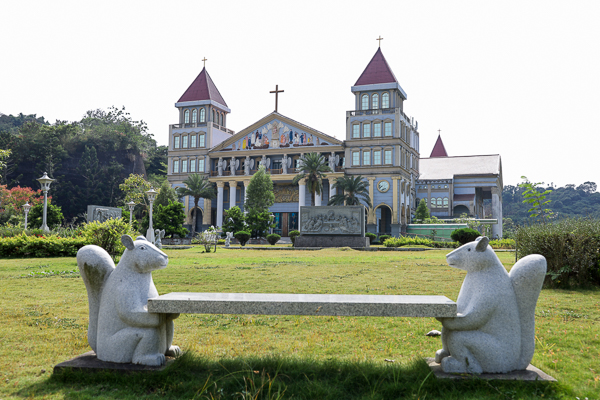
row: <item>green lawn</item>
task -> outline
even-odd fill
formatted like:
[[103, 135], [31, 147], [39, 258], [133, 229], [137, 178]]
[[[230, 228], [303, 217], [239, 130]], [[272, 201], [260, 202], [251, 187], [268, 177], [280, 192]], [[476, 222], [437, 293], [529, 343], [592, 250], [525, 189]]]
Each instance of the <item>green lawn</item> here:
[[[484, 382], [477, 379], [457, 382], [441, 381], [431, 376], [423, 358], [432, 356], [441, 345], [439, 337], [425, 337], [429, 330], [442, 328], [433, 318], [389, 318], [219, 315], [182, 315], [176, 322], [175, 343], [187, 353], [162, 373], [134, 375], [64, 373], [52, 377], [54, 365], [87, 351], [87, 295], [74, 258], [0, 260], [0, 398], [144, 398], [260, 399], [281, 398], [313, 399], [380, 398], [460, 399], [553, 398], [600, 398], [600, 290], [543, 290], [537, 307], [536, 351], [532, 364], [558, 379], [559, 383]], [[465, 273], [445, 265], [445, 250], [410, 252], [361, 252], [352, 250], [282, 251], [220, 250], [207, 254], [197, 247], [186, 250], [166, 250], [170, 257], [169, 268], [154, 273], [154, 280], [160, 294], [172, 291], [379, 294], [438, 294], [456, 300]], [[508, 269], [514, 262], [514, 252], [498, 252], [499, 257]]]

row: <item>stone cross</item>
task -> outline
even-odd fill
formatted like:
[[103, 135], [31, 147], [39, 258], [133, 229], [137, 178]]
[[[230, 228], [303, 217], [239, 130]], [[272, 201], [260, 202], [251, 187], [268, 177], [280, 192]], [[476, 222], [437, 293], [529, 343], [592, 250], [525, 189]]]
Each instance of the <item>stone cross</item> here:
[[278, 110], [278, 94], [284, 92], [284, 90], [278, 90], [278, 85], [276, 85], [276, 87], [275, 91], [270, 91], [270, 93], [274, 93], [275, 95], [276, 100], [275, 103], [275, 112], [279, 111]]

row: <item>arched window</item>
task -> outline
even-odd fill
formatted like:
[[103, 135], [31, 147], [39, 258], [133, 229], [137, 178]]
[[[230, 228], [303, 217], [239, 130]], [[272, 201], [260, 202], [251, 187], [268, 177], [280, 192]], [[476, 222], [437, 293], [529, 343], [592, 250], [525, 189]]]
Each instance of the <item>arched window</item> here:
[[192, 123], [197, 123], [197, 111], [195, 108], [192, 112]]
[[215, 112], [216, 111], [212, 110], [212, 118], [213, 124], [215, 121]]
[[224, 126], [224, 116], [221, 112], [220, 117], [220, 125], [223, 126]]
[[205, 122], [205, 110], [206, 109], [202, 108], [200, 110], [200, 122], [203, 123]]
[[437, 207], [440, 208], [442, 207], [442, 198], [437, 198]]
[[369, 96], [366, 94], [365, 93], [362, 97], [361, 108], [362, 110], [366, 110], [369, 109]]
[[374, 109], [378, 109], [379, 107], [379, 95], [375, 93], [375, 94], [372, 95], [372, 108]]
[[446, 209], [449, 205], [449, 201], [447, 197], [446, 197], [444, 198], [443, 199], [443, 205]]
[[389, 93], [383, 93], [382, 96], [382, 108], [388, 108], [390, 107], [389, 100]]
[[185, 110], [184, 115], [184, 123], [188, 124], [189, 123], [189, 119], [190, 115], [189, 114], [189, 110]]

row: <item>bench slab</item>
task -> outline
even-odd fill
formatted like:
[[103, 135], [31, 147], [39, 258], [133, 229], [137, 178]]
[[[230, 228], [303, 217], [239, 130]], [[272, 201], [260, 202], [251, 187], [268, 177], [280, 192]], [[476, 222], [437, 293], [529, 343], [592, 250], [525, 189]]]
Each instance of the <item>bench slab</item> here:
[[223, 314], [278, 315], [313, 315], [336, 316], [377, 316], [400, 317], [455, 317], [457, 313], [457, 307], [456, 303], [444, 296], [410, 295], [354, 295], [332, 294], [267, 294], [245, 293], [195, 293], [173, 292], [148, 300], [148, 313], [178, 313]]

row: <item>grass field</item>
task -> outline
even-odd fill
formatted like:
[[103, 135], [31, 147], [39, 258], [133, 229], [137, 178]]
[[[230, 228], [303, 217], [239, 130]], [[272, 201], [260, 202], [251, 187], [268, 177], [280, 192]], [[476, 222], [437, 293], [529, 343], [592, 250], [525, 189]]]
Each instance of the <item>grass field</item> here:
[[[486, 382], [476, 379], [457, 382], [441, 381], [431, 375], [422, 358], [432, 357], [441, 344], [439, 337], [425, 337], [428, 331], [442, 327], [434, 318], [393, 318], [213, 315], [183, 315], [176, 321], [174, 342], [187, 353], [162, 373], [123, 376], [107, 373], [88, 375], [74, 372], [52, 375], [54, 365], [87, 351], [87, 295], [74, 258], [0, 260], [0, 398], [127, 398], [272, 399], [281, 398], [308, 399], [391, 399], [400, 398], [443, 399], [600, 398], [600, 290], [543, 290], [537, 307], [536, 348], [533, 364], [558, 379], [558, 383]], [[271, 251], [223, 250], [207, 254], [197, 247], [187, 250], [166, 250], [170, 257], [169, 268], [154, 273], [154, 280], [160, 294], [177, 291], [206, 292], [325, 293], [363, 294], [422, 294], [443, 295], [456, 300], [465, 272], [447, 267], [444, 250], [413, 252], [364, 252], [338, 249], [314, 251]], [[498, 252], [499, 257], [509, 270], [514, 262], [514, 252]]]

